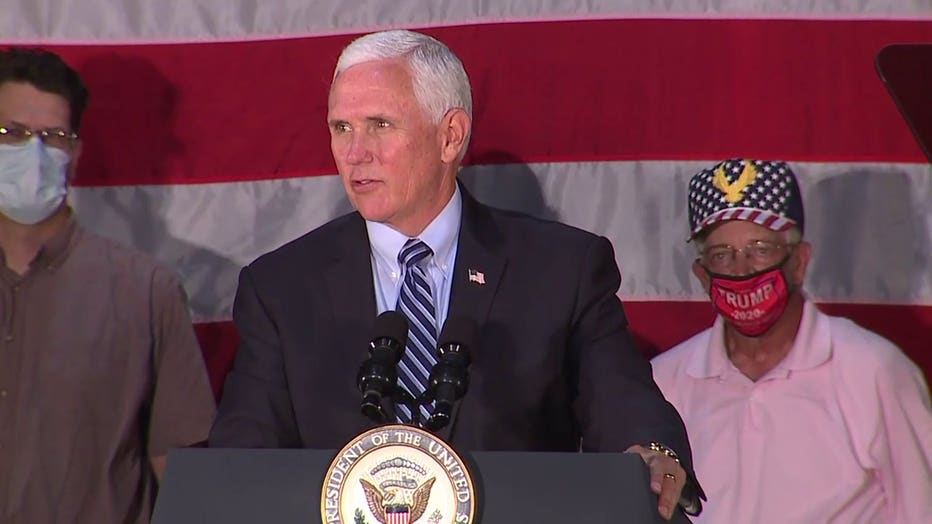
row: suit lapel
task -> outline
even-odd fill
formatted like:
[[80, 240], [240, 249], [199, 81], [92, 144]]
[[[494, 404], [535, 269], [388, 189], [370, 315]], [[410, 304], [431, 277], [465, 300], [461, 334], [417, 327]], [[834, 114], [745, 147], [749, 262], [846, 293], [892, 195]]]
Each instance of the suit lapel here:
[[463, 213], [454, 268], [448, 317], [461, 316], [473, 318], [482, 327], [488, 317], [489, 311], [507, 264], [502, 235], [486, 208], [475, 200], [464, 188], [460, 185], [463, 201]]
[[[333, 351], [340, 352], [334, 356], [343, 362], [341, 369], [352, 369], [353, 389], [355, 393], [355, 370], [368, 358], [365, 349], [373, 322], [377, 315], [369, 240], [364, 221], [358, 214], [354, 214], [346, 228], [340, 232], [335, 245], [333, 256], [325, 270], [325, 283], [333, 317], [333, 323], [329, 329], [333, 334]], [[360, 431], [371, 424], [360, 413], [356, 430]], [[394, 420], [394, 410], [392, 402], [384, 402], [383, 407], [389, 412], [390, 420]]]
[[[463, 211], [452, 283], [448, 317], [460, 316], [474, 319], [478, 323], [480, 330], [480, 338], [492, 304], [507, 265], [502, 234], [489, 213], [488, 209], [477, 201], [460, 185], [463, 202]], [[458, 420], [461, 402], [457, 402], [449, 425], [437, 433], [446, 440], [452, 442]], [[470, 348], [474, 353], [482, 350], [477, 339], [476, 347]]]
[[333, 310], [339, 325], [351, 325], [363, 329], [371, 325], [377, 313], [372, 272], [370, 249], [365, 223], [357, 213], [352, 218], [345, 231], [339, 237], [329, 266], [326, 270], [326, 284]]
[[[460, 185], [463, 202], [463, 212], [452, 279], [448, 318], [459, 316], [472, 318], [479, 324], [481, 332], [507, 265], [502, 235], [485, 206], [477, 201]], [[338, 340], [353, 341], [360, 337], [348, 333], [366, 332], [377, 314], [369, 243], [364, 221], [358, 214], [353, 216], [335, 244], [333, 256], [325, 272], [327, 290], [334, 314]], [[346, 356], [361, 363], [364, 356], [359, 353], [364, 344], [350, 346], [341, 341], [339, 348]], [[460, 407], [457, 403], [448, 426], [439, 432], [439, 436], [450, 441], [457, 422]], [[390, 422], [395, 420], [394, 406], [392, 402], [383, 402]]]

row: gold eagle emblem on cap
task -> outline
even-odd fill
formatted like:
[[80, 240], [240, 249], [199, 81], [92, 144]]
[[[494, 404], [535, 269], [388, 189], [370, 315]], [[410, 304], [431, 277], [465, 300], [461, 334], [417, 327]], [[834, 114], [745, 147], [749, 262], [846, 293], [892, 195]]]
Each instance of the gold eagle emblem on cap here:
[[724, 164], [718, 167], [714, 172], [713, 185], [723, 193], [726, 201], [733, 204], [741, 201], [744, 197], [744, 192], [746, 188], [754, 182], [757, 176], [757, 172], [751, 161], [747, 161], [744, 168], [733, 184], [729, 182], [724, 170]]

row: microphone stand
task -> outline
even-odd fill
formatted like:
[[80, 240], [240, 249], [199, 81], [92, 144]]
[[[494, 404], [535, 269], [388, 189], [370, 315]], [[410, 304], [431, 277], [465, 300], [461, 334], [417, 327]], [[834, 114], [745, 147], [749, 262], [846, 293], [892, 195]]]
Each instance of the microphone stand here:
[[407, 424], [417, 427], [422, 428], [420, 407], [424, 404], [422, 395], [416, 398], [399, 385], [396, 390], [396, 394], [394, 400], [397, 405], [402, 405], [408, 408], [411, 413], [411, 421]]

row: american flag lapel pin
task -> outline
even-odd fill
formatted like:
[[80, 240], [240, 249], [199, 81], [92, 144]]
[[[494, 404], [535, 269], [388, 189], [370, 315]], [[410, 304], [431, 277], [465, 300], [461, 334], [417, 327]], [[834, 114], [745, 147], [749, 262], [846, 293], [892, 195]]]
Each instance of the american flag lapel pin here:
[[483, 286], [486, 282], [484, 273], [480, 271], [473, 269], [468, 269], [468, 277], [469, 281]]

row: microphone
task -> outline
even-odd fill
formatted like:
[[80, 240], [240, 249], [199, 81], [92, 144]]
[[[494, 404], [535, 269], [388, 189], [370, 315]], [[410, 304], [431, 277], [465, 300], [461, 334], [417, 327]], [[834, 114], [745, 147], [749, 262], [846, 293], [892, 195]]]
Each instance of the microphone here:
[[395, 311], [386, 311], [376, 318], [369, 345], [369, 357], [361, 366], [357, 375], [357, 386], [362, 394], [361, 410], [364, 415], [373, 420], [380, 423], [387, 419], [381, 403], [383, 397], [392, 397], [397, 386], [397, 365], [404, 353], [408, 334], [408, 321], [402, 313]]
[[426, 402], [434, 401], [435, 405], [431, 416], [427, 422], [427, 427], [432, 430], [438, 430], [449, 424], [454, 403], [465, 395], [468, 385], [468, 367], [471, 362], [470, 347], [474, 346], [478, 336], [478, 325], [474, 319], [462, 317], [455, 317], [447, 320], [442, 329], [438, 344], [438, 361], [431, 371], [425, 397]]

